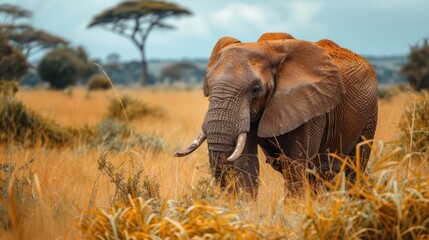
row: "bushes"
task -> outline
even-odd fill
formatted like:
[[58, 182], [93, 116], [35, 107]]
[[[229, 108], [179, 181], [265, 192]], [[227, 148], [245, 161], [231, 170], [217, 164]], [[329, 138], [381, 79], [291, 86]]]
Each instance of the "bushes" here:
[[72, 50], [65, 48], [60, 48], [54, 50], [45, 56], [40, 63], [38, 67], [38, 72], [43, 81], [49, 82], [51, 87], [57, 89], [63, 89], [67, 87], [76, 83], [78, 79], [80, 59], [74, 54]]
[[107, 76], [99, 74], [95, 75], [94, 75], [89, 79], [88, 84], [88, 90], [99, 90], [110, 89], [112, 86]]
[[306, 216], [301, 227], [301, 238], [305, 239], [415, 239], [419, 239], [425, 235], [429, 234], [429, 194], [429, 183], [427, 180], [417, 181], [413, 184], [412, 182], [408, 182], [408, 186], [404, 183], [393, 182], [388, 186], [379, 185], [367, 180], [364, 186], [359, 185], [348, 191], [342, 191], [339, 189], [331, 193], [326, 193], [323, 197], [329, 200], [314, 207], [316, 203], [308, 203]]
[[125, 95], [119, 99], [112, 99], [110, 104], [108, 108], [108, 113], [107, 117], [113, 119], [124, 121], [127, 120], [131, 120], [149, 115], [161, 117], [163, 116], [162, 110], [158, 109], [148, 106], [147, 104], [129, 96]]
[[144, 134], [139, 134], [128, 125], [111, 119], [107, 119], [94, 126], [88, 126], [78, 129], [61, 126], [53, 121], [46, 119], [25, 107], [23, 103], [10, 96], [4, 96], [0, 95], [0, 143], [7, 143], [5, 144], [18, 143], [23, 144], [26, 146], [33, 146], [38, 143], [48, 147], [75, 146], [83, 145], [89, 148], [102, 148], [112, 151], [121, 151], [128, 148], [137, 147], [144, 150], [151, 150], [156, 153], [164, 149], [164, 144], [162, 139], [158, 137]]
[[43, 81], [49, 82], [51, 87], [57, 89], [63, 89], [71, 85], [74, 85], [78, 80], [82, 78], [86, 78], [97, 70], [91, 67], [91, 64], [87, 62], [87, 57], [81, 47], [76, 50], [69, 48], [57, 48], [52, 51], [45, 56], [40, 63], [38, 67], [38, 72]]
[[395, 140], [397, 144], [402, 150], [402, 157], [408, 154], [413, 160], [422, 159], [425, 153], [429, 153], [429, 91], [422, 91], [411, 98], [406, 104], [403, 111], [401, 120], [400, 120]]
[[52, 121], [43, 118], [38, 114], [26, 108], [23, 103], [10, 96], [0, 96], [0, 142], [8, 144], [10, 143], [17, 142], [23, 144], [32, 146], [38, 143], [46, 145], [62, 146], [71, 143], [77, 131], [70, 128], [64, 128]]
[[106, 150], [113, 151], [122, 151], [129, 148], [138, 147], [143, 150], [147, 150], [151, 149], [153, 152], [158, 153], [164, 149], [164, 144], [162, 139], [158, 137], [144, 134], [139, 134], [133, 129], [130, 126], [112, 119], [106, 119], [101, 122], [95, 126], [91, 128], [92, 130], [88, 129], [85, 131], [92, 132], [87, 136], [86, 143], [90, 148], [102, 148]]
[[406, 77], [411, 86], [417, 90], [429, 89], [429, 40], [425, 39], [422, 45], [416, 44], [416, 46], [411, 47], [411, 50], [408, 56], [408, 61], [401, 69], [400, 73]]

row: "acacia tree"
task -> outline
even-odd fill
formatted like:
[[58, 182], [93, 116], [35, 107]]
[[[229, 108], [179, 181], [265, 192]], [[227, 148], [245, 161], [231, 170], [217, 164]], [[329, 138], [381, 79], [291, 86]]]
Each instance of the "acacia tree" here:
[[167, 2], [150, 0], [135, 0], [133, 1], [124, 1], [117, 5], [104, 11], [93, 18], [88, 27], [101, 26], [108, 30], [130, 39], [139, 50], [140, 51], [141, 59], [142, 74], [141, 79], [142, 85], [146, 85], [147, 76], [148, 76], [146, 59], [145, 54], [145, 43], [150, 31], [156, 28], [161, 29], [171, 29], [174, 27], [163, 22], [166, 18], [174, 16], [191, 15], [192, 13], [188, 10], [175, 4]]
[[55, 47], [65, 46], [69, 43], [60, 37], [51, 34], [41, 30], [35, 30], [32, 26], [25, 24], [18, 25], [0, 25], [0, 30], [4, 32], [8, 37], [12, 44], [14, 46], [19, 49], [28, 57], [33, 53], [42, 50]]
[[3, 16], [4, 15], [3, 23], [6, 24], [14, 24], [15, 20], [19, 18], [31, 18], [32, 16], [32, 12], [19, 6], [10, 4], [0, 4], [0, 12]]
[[0, 4], [0, 15], [4, 16], [2, 23], [0, 26], [0, 32], [5, 34], [12, 46], [16, 47], [28, 57], [36, 51], [55, 47], [64, 46], [68, 44], [64, 39], [41, 30], [34, 29], [31, 25], [25, 24], [17, 24], [16, 21], [19, 20], [32, 17], [32, 12], [17, 5], [7, 4]]
[[410, 52], [407, 57], [408, 61], [401, 69], [400, 73], [406, 77], [411, 86], [417, 90], [429, 89], [429, 40], [426, 38], [421, 46], [417, 44], [411, 48]]
[[9, 45], [6, 37], [0, 31], [0, 81], [16, 80], [23, 76], [27, 71], [29, 66], [24, 55], [18, 50]]

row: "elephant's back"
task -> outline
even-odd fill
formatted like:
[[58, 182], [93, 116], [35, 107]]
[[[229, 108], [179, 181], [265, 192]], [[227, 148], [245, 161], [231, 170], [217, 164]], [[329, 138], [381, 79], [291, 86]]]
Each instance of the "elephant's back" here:
[[363, 57], [347, 49], [341, 47], [334, 42], [333, 41], [324, 39], [315, 43], [319, 46], [322, 47], [327, 51], [339, 68], [343, 77], [343, 81], [346, 91], [346, 96], [352, 97], [356, 97], [358, 101], [362, 98], [362, 103], [370, 98], [376, 98], [377, 94], [377, 79], [375, 71], [371, 64]]
[[340, 66], [344, 65], [346, 63], [351, 65], [368, 64], [370, 63], [364, 58], [348, 49], [340, 47], [339, 45], [332, 41], [327, 39], [324, 39], [317, 42], [315, 44], [325, 49], [337, 64]]
[[367, 81], [377, 82], [376, 75], [374, 70], [372, 66], [367, 59], [355, 53], [348, 49], [341, 47], [337, 44], [331, 40], [324, 39], [315, 43], [319, 46], [325, 49], [333, 59], [335, 63], [339, 66], [341, 72], [346, 76], [348, 72], [356, 70], [364, 71], [366, 75], [370, 75]]

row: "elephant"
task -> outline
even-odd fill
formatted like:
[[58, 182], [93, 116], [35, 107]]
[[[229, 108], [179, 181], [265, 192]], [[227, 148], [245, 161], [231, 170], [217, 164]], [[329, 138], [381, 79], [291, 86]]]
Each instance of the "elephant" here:
[[[204, 95], [208, 97], [209, 103], [200, 134], [187, 148], [173, 153], [177, 157], [182, 157], [196, 150], [203, 142], [207, 141], [211, 171], [223, 190], [232, 183], [227, 173], [233, 173], [240, 188], [253, 196], [257, 196], [259, 184], [259, 174], [258, 145], [262, 150], [268, 163], [284, 177], [288, 191], [302, 191], [303, 179], [298, 176], [304, 168], [314, 167], [325, 179], [336, 175], [343, 166], [343, 162], [331, 158], [329, 152], [347, 156], [356, 161], [356, 145], [365, 140], [373, 139], [377, 123], [378, 108], [377, 95], [377, 79], [374, 69], [366, 59], [326, 39], [315, 42], [296, 39], [287, 33], [265, 33], [255, 42], [241, 42], [235, 38], [225, 37], [219, 39], [213, 49], [207, 65], [206, 74], [203, 86]], [[358, 168], [363, 172], [369, 159], [371, 149], [369, 143], [360, 147]], [[346, 177], [352, 181], [357, 173], [347, 165]]]

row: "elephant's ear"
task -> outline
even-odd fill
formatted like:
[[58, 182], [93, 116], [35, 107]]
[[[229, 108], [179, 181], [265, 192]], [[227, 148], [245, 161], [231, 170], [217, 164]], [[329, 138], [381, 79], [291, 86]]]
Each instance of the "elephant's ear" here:
[[221, 49], [231, 44], [235, 43], [239, 43], [240, 41], [234, 38], [228, 37], [221, 37], [216, 44], [213, 49], [207, 65], [205, 81], [204, 80], [203, 87], [204, 95], [207, 97], [209, 94], [208, 89], [207, 74], [216, 63], [218, 61], [219, 57], [219, 53]]
[[296, 39], [293, 36], [288, 33], [274, 32], [276, 33], [268, 32], [270, 33], [265, 33], [259, 38], [257, 42], [269, 41], [276, 40], [281, 40], [292, 39]]
[[269, 56], [272, 65], [277, 67], [277, 71], [275, 77], [275, 88], [259, 123], [258, 134], [259, 137], [270, 137], [282, 135], [293, 130], [309, 120], [315, 117], [326, 113], [333, 109], [340, 101], [345, 91], [340, 71], [331, 56], [322, 48], [313, 43], [305, 41], [291, 39], [287, 40], [266, 42]]

